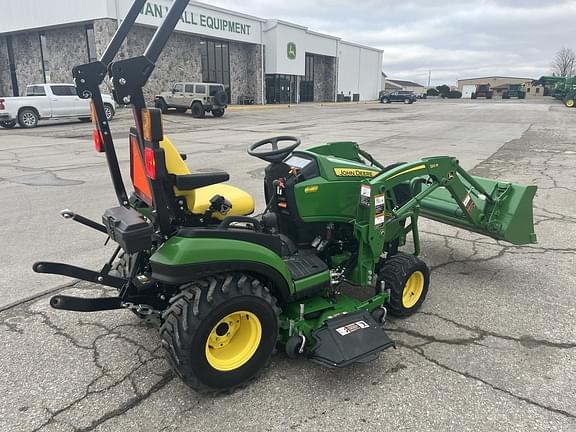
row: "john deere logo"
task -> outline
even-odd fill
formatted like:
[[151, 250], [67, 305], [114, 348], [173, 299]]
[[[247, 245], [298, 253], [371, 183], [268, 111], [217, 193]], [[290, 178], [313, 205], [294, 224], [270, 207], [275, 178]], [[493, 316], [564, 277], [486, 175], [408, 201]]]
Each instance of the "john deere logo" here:
[[288, 59], [293, 60], [296, 58], [296, 44], [293, 42], [288, 42], [287, 47], [287, 55]]

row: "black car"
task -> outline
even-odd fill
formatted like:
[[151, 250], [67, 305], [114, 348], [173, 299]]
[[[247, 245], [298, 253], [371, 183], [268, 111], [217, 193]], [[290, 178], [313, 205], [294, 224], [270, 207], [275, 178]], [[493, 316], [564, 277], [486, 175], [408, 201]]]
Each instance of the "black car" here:
[[397, 91], [391, 92], [381, 91], [379, 97], [380, 103], [403, 102], [406, 104], [411, 104], [417, 100], [416, 96], [413, 92], [409, 91]]

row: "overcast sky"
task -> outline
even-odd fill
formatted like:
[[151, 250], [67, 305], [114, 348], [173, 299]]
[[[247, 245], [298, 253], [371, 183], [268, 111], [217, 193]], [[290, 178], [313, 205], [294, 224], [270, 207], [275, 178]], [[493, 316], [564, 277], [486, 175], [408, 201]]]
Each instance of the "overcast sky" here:
[[576, 0], [452, 0], [379, 0], [291, 0], [285, 1], [263, 0], [245, 0], [241, 2], [230, 0], [207, 1], [212, 4], [264, 18], [276, 18], [307, 26], [312, 30], [332, 34], [346, 40], [384, 49], [383, 71], [391, 78], [414, 80], [426, 86], [430, 69], [433, 85], [454, 84], [458, 78], [492, 75], [500, 75], [536, 78], [551, 72], [550, 64], [555, 52], [563, 46], [576, 49]]

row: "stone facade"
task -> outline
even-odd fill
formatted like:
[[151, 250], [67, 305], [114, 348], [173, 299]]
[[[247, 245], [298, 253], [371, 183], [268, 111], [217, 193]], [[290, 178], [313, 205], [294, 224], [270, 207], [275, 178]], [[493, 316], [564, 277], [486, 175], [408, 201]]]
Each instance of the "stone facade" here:
[[0, 37], [0, 96], [11, 96], [13, 95], [11, 79], [10, 73], [9, 60], [7, 46], [7, 37]]
[[238, 96], [247, 96], [254, 99], [256, 103], [263, 103], [262, 96], [262, 61], [261, 46], [234, 42], [230, 42], [229, 46], [230, 64], [230, 76], [232, 103], [236, 103]]
[[44, 58], [49, 62], [49, 76], [50, 82], [59, 83], [73, 83], [72, 68], [76, 65], [85, 63], [89, 61], [86, 37], [86, 31], [84, 25], [79, 25], [49, 30], [45, 30], [46, 42], [46, 52], [44, 52]]
[[[201, 45], [201, 36], [181, 33], [173, 33], [170, 38], [144, 90], [146, 100], [151, 103], [155, 94], [169, 90], [174, 82], [183, 81], [202, 82]], [[49, 82], [72, 82], [71, 70], [73, 66], [88, 62], [88, 51], [84, 24], [44, 30], [46, 37], [46, 47], [45, 58], [49, 64]], [[262, 103], [262, 51], [259, 45], [229, 41], [230, 71], [230, 82], [232, 103], [236, 103], [238, 96], [244, 95], [254, 98], [257, 103]], [[28, 84], [44, 82], [39, 32], [34, 31], [13, 35], [12, 39], [19, 88], [21, 95]], [[129, 34], [116, 58], [121, 59], [143, 54], [154, 32], [152, 28], [135, 26]], [[93, 22], [97, 56], [102, 54], [116, 30], [116, 21], [112, 19], [100, 19]], [[6, 37], [0, 37], [0, 94], [12, 96], [6, 41]], [[109, 93], [111, 89], [108, 81], [103, 84], [103, 91]]]
[[327, 102], [334, 101], [336, 90], [336, 59], [333, 57], [314, 55], [314, 102]]
[[[28, 84], [39, 83], [43, 83], [44, 79], [42, 65], [40, 45], [40, 41], [38, 32], [31, 32], [27, 33], [17, 34], [12, 36], [12, 43], [14, 54], [14, 59], [20, 95], [24, 95]], [[8, 57], [6, 51], [6, 57], [1, 60], [8, 62]]]
[[[155, 94], [169, 90], [175, 81], [202, 81], [202, 75], [200, 45], [200, 37], [181, 33], [174, 33], [170, 37], [144, 90], [145, 97], [148, 102], [152, 102]], [[154, 33], [154, 29], [137, 26], [131, 30], [117, 58], [127, 58], [143, 54]]]

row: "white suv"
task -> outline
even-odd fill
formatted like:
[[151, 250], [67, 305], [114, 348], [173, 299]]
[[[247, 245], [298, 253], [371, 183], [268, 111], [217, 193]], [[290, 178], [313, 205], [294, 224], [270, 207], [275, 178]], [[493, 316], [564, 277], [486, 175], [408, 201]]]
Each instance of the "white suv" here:
[[163, 92], [155, 96], [155, 107], [161, 109], [162, 113], [166, 114], [169, 108], [175, 108], [177, 112], [185, 112], [190, 109], [194, 118], [203, 118], [206, 112], [212, 112], [213, 116], [218, 117], [223, 116], [227, 105], [228, 97], [223, 84], [186, 82], [175, 83], [171, 91], [167, 92]]

